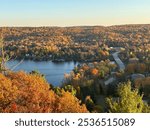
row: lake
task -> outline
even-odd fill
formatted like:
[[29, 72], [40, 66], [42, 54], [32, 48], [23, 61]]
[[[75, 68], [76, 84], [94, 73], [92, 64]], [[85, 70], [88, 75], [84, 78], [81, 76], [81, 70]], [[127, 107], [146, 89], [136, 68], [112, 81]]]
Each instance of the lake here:
[[[62, 62], [56, 63], [49, 61], [44, 61], [38, 62], [32, 61], [28, 60], [30, 61], [24, 61], [16, 67], [13, 71], [25, 70], [23, 71], [27, 72], [31, 72], [33, 70], [37, 70], [41, 73], [44, 74], [48, 82], [54, 85], [54, 86], [58, 86], [61, 85], [61, 84], [63, 80], [65, 72], [66, 73], [70, 73], [74, 68], [74, 67], [78, 65], [78, 63], [72, 62]], [[20, 62], [16, 60], [13, 61], [8, 61], [7, 65], [9, 69], [10, 68], [14, 68], [12, 67], [16, 65]]]

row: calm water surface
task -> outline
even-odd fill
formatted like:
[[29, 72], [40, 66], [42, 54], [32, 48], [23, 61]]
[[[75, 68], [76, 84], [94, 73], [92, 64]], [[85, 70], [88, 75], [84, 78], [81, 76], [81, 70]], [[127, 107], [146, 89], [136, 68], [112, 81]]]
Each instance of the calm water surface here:
[[[72, 62], [66, 62], [54, 63], [50, 61], [46, 62], [48, 61], [34, 62], [36, 61], [23, 61], [20, 65], [15, 68], [14, 71], [16, 71], [23, 70], [27, 72], [31, 72], [33, 70], [38, 70], [38, 71], [46, 76], [47, 81], [55, 86], [59, 86], [62, 83], [64, 76], [65, 73], [70, 73], [73, 69], [74, 67], [78, 65], [78, 63]], [[14, 60], [16, 61], [9, 61], [7, 64], [8, 67], [11, 68], [19, 63], [19, 61], [18, 61]]]

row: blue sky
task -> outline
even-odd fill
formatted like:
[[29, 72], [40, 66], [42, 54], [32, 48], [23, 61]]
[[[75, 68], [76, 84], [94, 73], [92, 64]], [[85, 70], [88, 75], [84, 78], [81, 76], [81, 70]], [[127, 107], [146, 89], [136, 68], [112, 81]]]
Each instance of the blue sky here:
[[146, 24], [150, 23], [150, 0], [0, 0], [0, 26], [68, 26], [91, 25], [102, 25], [109, 26], [107, 25], [129, 24]]

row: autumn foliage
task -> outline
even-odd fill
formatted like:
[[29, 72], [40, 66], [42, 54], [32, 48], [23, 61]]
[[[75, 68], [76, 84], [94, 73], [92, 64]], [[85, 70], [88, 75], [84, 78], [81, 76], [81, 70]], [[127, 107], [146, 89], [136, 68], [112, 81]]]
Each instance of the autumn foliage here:
[[10, 105], [10, 103], [13, 103], [15, 99], [16, 99], [18, 94], [18, 90], [16, 86], [11, 82], [11, 80], [4, 76], [5, 75], [0, 74], [0, 112], [4, 111], [6, 107]]
[[97, 75], [98, 73], [98, 71], [95, 67], [94, 70], [93, 68], [91, 72], [92, 74], [93, 75]]
[[57, 104], [58, 106], [58, 108], [56, 112], [60, 112], [71, 113], [71, 112], [80, 113], [87, 112], [87, 110], [85, 106], [86, 105], [82, 105], [81, 107], [79, 100], [76, 98], [69, 92], [62, 91], [62, 95], [61, 96], [57, 98], [57, 102], [55, 102], [59, 104]]
[[0, 74], [0, 112], [24, 112], [31, 113], [29, 112], [36, 113], [42, 113], [47, 112], [45, 113], [52, 112], [88, 112], [85, 106], [86, 105], [81, 105], [80, 101], [70, 93], [68, 92], [62, 91], [62, 94], [58, 96], [50, 87], [49, 85], [44, 78], [38, 75], [32, 74], [27, 74], [24, 72], [18, 72], [16, 73], [12, 72], [5, 76], [2, 74]]

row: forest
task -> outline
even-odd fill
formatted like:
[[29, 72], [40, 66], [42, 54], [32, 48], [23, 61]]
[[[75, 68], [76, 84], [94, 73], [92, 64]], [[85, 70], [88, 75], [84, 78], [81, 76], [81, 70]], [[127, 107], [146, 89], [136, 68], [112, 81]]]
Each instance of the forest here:
[[[59, 113], [57, 112], [74, 113], [81, 112], [85, 113], [89, 112], [96, 113], [150, 113], [150, 34], [150, 25], [120, 25], [118, 26], [110, 26], [106, 27], [100, 26], [66, 27], [14, 27], [0, 28], [0, 32], [2, 33], [0, 51], [1, 55], [0, 62], [0, 112], [13, 112], [18, 113], [22, 112], [41, 113]], [[5, 62], [10, 59], [44, 61], [62, 62], [69, 61], [77, 61], [82, 62], [68, 74], [64, 74], [64, 79], [62, 84], [58, 87], [56, 87], [47, 82], [44, 75], [34, 70], [29, 73], [23, 72], [25, 71], [14, 72], [5, 67]]]
[[[106, 27], [100, 26], [87, 27], [89, 26], [77, 27], [35, 27], [37, 28], [31, 27], [13, 27], [5, 28], [5, 31], [2, 32], [5, 36], [5, 48], [7, 51], [8, 55], [14, 58], [19, 59], [43, 60], [64, 61], [97, 61], [104, 60], [109, 58], [109, 52], [106, 46], [111, 47], [115, 46], [124, 47], [128, 53], [128, 57], [133, 52], [132, 56], [137, 55], [141, 58], [144, 54], [145, 57], [150, 55], [149, 52], [150, 44], [149, 46], [150, 38], [149, 40], [150, 30], [150, 25], [124, 25], [120, 26], [110, 26]], [[102, 43], [105, 43], [105, 46], [101, 46]], [[0, 28], [0, 33], [2, 30], [4, 28]]]

